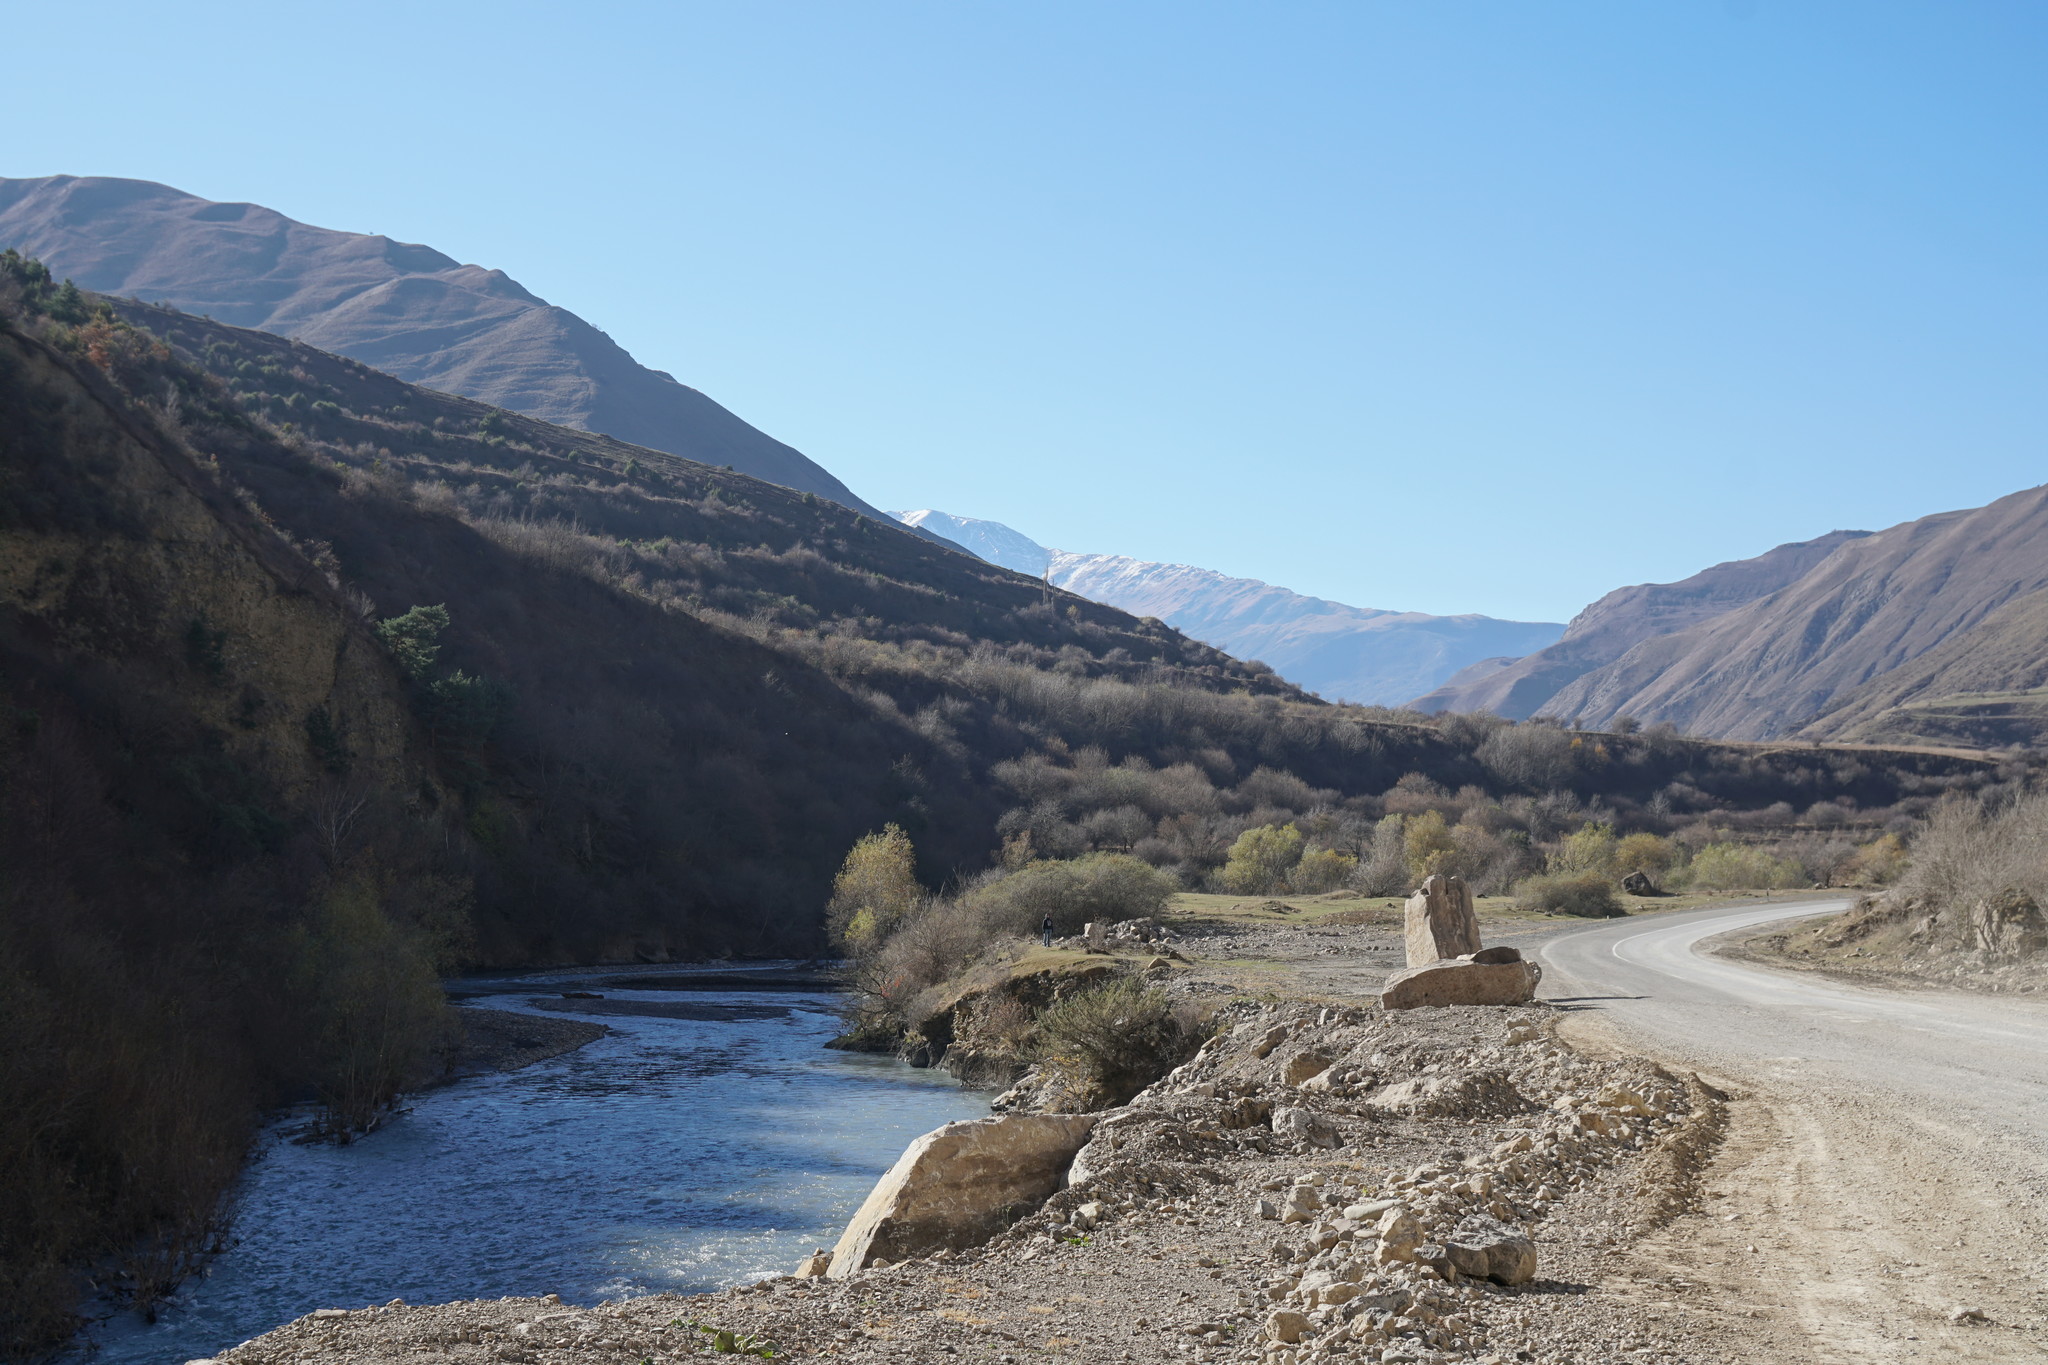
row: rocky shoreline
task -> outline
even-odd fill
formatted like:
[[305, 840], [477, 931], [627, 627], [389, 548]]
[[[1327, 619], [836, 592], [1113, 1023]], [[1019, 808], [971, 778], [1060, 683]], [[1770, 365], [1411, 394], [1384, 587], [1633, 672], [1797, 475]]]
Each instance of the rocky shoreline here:
[[775, 1351], [775, 1358], [857, 1361], [1256, 1361], [1276, 1365], [1331, 1361], [1709, 1362], [1724, 1358], [1707, 1327], [1675, 1302], [1647, 1302], [1616, 1269], [1633, 1238], [1690, 1205], [1693, 1180], [1718, 1134], [1720, 1099], [1709, 1087], [1638, 1060], [1588, 1058], [1557, 1039], [1557, 1010], [1542, 1005], [1385, 1011], [1242, 1001], [1225, 1008], [1221, 1031], [1193, 1061], [1097, 1121], [1068, 1186], [984, 1244], [822, 1278], [783, 1277], [713, 1295], [643, 1297], [584, 1309], [545, 1298], [321, 1311], [220, 1355], [222, 1365], [428, 1361], [601, 1365]]

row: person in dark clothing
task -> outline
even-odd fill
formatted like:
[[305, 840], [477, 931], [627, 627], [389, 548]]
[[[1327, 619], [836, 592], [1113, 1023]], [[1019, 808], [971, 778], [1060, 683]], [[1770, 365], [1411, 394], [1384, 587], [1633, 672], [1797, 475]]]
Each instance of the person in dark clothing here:
[[1050, 948], [1054, 929], [1054, 922], [1052, 916], [1048, 913], [1044, 918], [1042, 924], [1042, 936], [1043, 946]]

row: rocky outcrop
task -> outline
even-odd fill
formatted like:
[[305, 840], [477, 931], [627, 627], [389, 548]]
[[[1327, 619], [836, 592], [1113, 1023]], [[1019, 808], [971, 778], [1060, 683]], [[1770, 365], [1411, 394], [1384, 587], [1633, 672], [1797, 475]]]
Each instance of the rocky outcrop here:
[[1095, 1127], [1096, 1115], [1015, 1114], [949, 1124], [916, 1140], [880, 1180], [847, 1227], [831, 1255], [826, 1275], [839, 1280], [871, 1265], [977, 1245], [1039, 1205], [1064, 1184], [1069, 1166]]
[[1446, 958], [1454, 958], [1479, 952], [1482, 944], [1471, 892], [1462, 879], [1455, 876], [1431, 875], [1406, 903], [1404, 932], [1407, 964], [1412, 969]]
[[1974, 947], [1993, 962], [2009, 962], [2034, 957], [2048, 947], [2048, 920], [2034, 899], [2024, 891], [2008, 888], [1971, 905], [1970, 928]]
[[1542, 974], [1536, 963], [1524, 961], [1516, 948], [1496, 947], [1474, 954], [1413, 967], [1390, 976], [1381, 995], [1382, 1007], [1390, 1010], [1432, 1006], [1513, 1005], [1531, 1001]]

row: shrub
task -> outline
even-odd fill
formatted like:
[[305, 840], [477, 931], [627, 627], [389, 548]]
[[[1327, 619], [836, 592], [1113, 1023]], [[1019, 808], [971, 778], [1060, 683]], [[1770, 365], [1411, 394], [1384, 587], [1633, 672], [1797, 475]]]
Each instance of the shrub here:
[[1411, 884], [1405, 849], [1404, 821], [1400, 815], [1387, 815], [1375, 824], [1367, 852], [1353, 876], [1352, 885], [1365, 894], [1373, 896], [1404, 894]]
[[1641, 870], [1655, 878], [1669, 872], [1679, 862], [1679, 848], [1671, 841], [1651, 833], [1637, 832], [1622, 838], [1614, 849], [1610, 862], [1611, 868], [1623, 876]]
[[1346, 884], [1358, 868], [1358, 858], [1332, 849], [1314, 849], [1304, 854], [1288, 877], [1288, 889], [1301, 894], [1316, 894], [1333, 890]]
[[1037, 1059], [1054, 1075], [1056, 1087], [1065, 1092], [1065, 1102], [1086, 1110], [1122, 1103], [1186, 1058], [1199, 1043], [1198, 1029], [1177, 1014], [1164, 992], [1147, 986], [1137, 977], [1123, 977], [1053, 1004], [1038, 1016]]
[[1286, 889], [1290, 873], [1301, 860], [1305, 839], [1300, 830], [1292, 825], [1270, 825], [1243, 831], [1232, 845], [1219, 878], [1224, 889], [1233, 894], [1247, 895], [1270, 894]]
[[1034, 933], [1049, 914], [1058, 933], [1071, 935], [1089, 921], [1113, 921], [1159, 914], [1179, 887], [1174, 877], [1126, 854], [1097, 852], [1069, 861], [1038, 861], [972, 889], [963, 900], [981, 917], [992, 933]]
[[1686, 886], [1693, 891], [1721, 892], [1737, 890], [1789, 889], [1807, 884], [1809, 879], [1798, 863], [1774, 855], [1761, 847], [1717, 841], [1699, 850], [1686, 870]]
[[1559, 873], [1525, 878], [1515, 889], [1517, 909], [1587, 917], [1614, 917], [1626, 913], [1605, 876], [1591, 873]]
[[1575, 832], [1565, 837], [1549, 858], [1548, 871], [1554, 874], [1596, 875], [1604, 879], [1615, 874], [1615, 859], [1618, 843], [1612, 825], [1588, 822]]
[[1441, 812], [1428, 810], [1408, 820], [1403, 832], [1406, 861], [1412, 884], [1419, 884], [1429, 876], [1450, 871], [1457, 852], [1456, 843]]
[[835, 879], [833, 894], [827, 906], [827, 932], [834, 944], [861, 954], [879, 945], [924, 899], [925, 894], [915, 877], [915, 856], [912, 842], [900, 827], [890, 822], [881, 833], [864, 836], [850, 850]]
[[1907, 846], [1898, 834], [1888, 833], [1869, 843], [1858, 848], [1845, 865], [1844, 870], [1853, 882], [1860, 884], [1888, 885], [1898, 880], [1908, 866]]

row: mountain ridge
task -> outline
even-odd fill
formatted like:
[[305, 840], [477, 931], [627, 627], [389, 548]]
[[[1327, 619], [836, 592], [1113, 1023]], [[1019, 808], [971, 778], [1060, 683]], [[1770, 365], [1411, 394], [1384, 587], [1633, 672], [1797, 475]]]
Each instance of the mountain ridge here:
[[1395, 706], [1416, 693], [1418, 682], [1445, 679], [1481, 655], [1497, 653], [1504, 646], [1524, 652], [1554, 640], [1562, 628], [1554, 623], [1510, 622], [1475, 614], [1446, 617], [1352, 606], [1196, 566], [1049, 549], [1004, 524], [924, 509], [893, 514], [910, 525], [932, 526], [973, 552], [1089, 598], [1160, 620], [1240, 658], [1257, 660], [1293, 682], [1331, 700]]
[[1836, 530], [1813, 540], [1783, 544], [1752, 558], [1724, 562], [1672, 583], [1631, 585], [1606, 594], [1574, 616], [1557, 642], [1517, 660], [1483, 660], [1412, 703], [1423, 711], [1488, 711], [1517, 721], [1551, 713], [1549, 705], [1558, 692], [1585, 675], [1616, 661], [1638, 644], [1711, 618], [1789, 585], [1844, 544], [1870, 533]]
[[809, 457], [753, 427], [703, 393], [637, 361], [600, 328], [532, 293], [501, 270], [461, 263], [432, 247], [305, 224], [261, 205], [210, 201], [155, 182], [104, 177], [53, 176], [34, 179], [0, 179], [0, 241], [93, 291], [161, 303], [235, 325], [292, 336], [325, 351], [351, 357], [405, 380], [575, 428], [739, 471], [836, 501], [883, 522], [890, 519]]
[[1624, 714], [1730, 740], [1771, 740], [1800, 732], [1846, 697], [1983, 624], [2008, 603], [2048, 588], [2048, 485], [2016, 492], [1979, 508], [1936, 513], [1844, 542], [1796, 580], [1756, 600], [1672, 633], [1643, 641], [1613, 661], [1559, 689], [1544, 713], [1590, 725], [1605, 725]]

